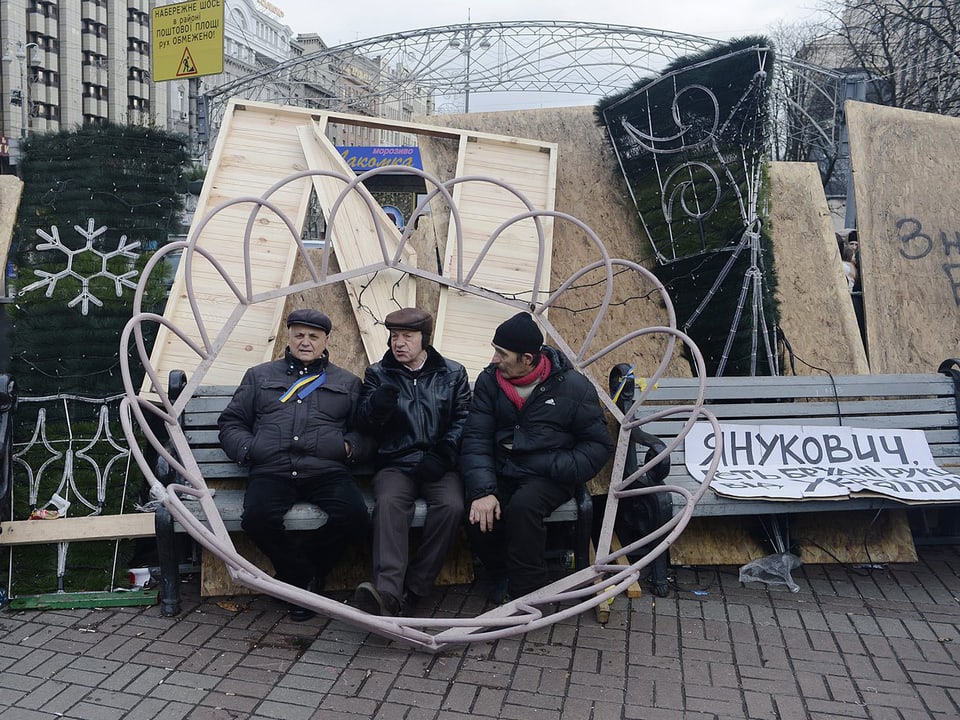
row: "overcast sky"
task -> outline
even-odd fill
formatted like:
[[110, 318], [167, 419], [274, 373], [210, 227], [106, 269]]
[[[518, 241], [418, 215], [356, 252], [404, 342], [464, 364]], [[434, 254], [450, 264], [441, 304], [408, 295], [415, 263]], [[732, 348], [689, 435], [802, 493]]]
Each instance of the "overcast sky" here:
[[807, 20], [816, 16], [815, 9], [822, 0], [584, 0], [575, 3], [569, 0], [495, 0], [483, 2], [447, 2], [435, 3], [395, 0], [342, 0], [322, 3], [315, 0], [268, 0], [285, 14], [281, 20], [299, 33], [315, 32], [330, 46], [400, 31], [465, 23], [469, 19], [474, 22], [522, 20], [565, 20], [625, 25], [700, 35], [724, 39], [765, 32], [780, 21], [794, 22]]

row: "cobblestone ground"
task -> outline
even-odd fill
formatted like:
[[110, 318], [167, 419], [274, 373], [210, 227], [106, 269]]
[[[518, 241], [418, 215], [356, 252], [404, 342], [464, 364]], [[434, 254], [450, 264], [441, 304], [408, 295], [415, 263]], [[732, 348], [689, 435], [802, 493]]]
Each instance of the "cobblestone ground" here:
[[[184, 586], [184, 612], [176, 618], [161, 618], [158, 607], [0, 613], [0, 716], [5, 720], [38, 720], [50, 718], [164, 720], [254, 718], [293, 720], [352, 718], [419, 720], [473, 717], [582, 720], [733, 718], [800, 720], [805, 718], [952, 719], [960, 718], [960, 578], [960, 554], [954, 546], [921, 547], [919, 563], [868, 569], [844, 566], [805, 566], [793, 573], [801, 592], [774, 591], [758, 585], [740, 586], [734, 568], [676, 569], [676, 587], [667, 598], [616, 599], [608, 625], [600, 626], [592, 612], [520, 638], [460, 647], [434, 655], [415, 651], [321, 617], [302, 624], [289, 622], [280, 603], [268, 597], [199, 599], [195, 582]], [[482, 608], [481, 593], [467, 586], [438, 590], [426, 612], [475, 614]]]

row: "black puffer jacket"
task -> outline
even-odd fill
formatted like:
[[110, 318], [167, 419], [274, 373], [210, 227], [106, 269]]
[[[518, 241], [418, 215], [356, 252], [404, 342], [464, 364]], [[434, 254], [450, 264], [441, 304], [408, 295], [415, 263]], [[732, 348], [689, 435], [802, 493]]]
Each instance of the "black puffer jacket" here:
[[[258, 365], [246, 371], [233, 397], [218, 419], [220, 443], [228, 457], [242, 464], [250, 464], [250, 478], [272, 476], [306, 479], [323, 476], [327, 471], [368, 459], [372, 443], [354, 430], [362, 382], [357, 376], [329, 362], [327, 353], [306, 367], [288, 351], [284, 358]], [[298, 378], [324, 370], [326, 374], [325, 383], [302, 400], [295, 397], [283, 404], [279, 399]], [[346, 457], [344, 441], [351, 445], [351, 458]]]
[[[471, 395], [468, 376], [463, 365], [445, 358], [431, 346], [427, 348], [428, 355], [422, 370], [411, 372], [398, 362], [391, 351], [387, 351], [381, 361], [367, 368], [363, 384], [360, 427], [378, 440], [377, 467], [392, 467], [402, 470], [411, 470], [431, 450], [450, 468], [455, 467], [463, 428], [470, 407]], [[398, 387], [397, 409], [383, 418], [373, 409], [372, 396], [385, 383]]]
[[473, 401], [462, 439], [460, 465], [468, 502], [491, 494], [497, 495], [497, 476], [519, 479], [530, 477], [553, 478], [560, 482], [582, 484], [593, 478], [611, 456], [614, 447], [595, 388], [585, 377], [574, 369], [564, 357], [551, 347], [544, 346], [543, 351], [552, 363], [551, 373], [534, 391], [519, 411], [497, 384], [495, 366], [491, 364], [481, 372], [475, 384]]

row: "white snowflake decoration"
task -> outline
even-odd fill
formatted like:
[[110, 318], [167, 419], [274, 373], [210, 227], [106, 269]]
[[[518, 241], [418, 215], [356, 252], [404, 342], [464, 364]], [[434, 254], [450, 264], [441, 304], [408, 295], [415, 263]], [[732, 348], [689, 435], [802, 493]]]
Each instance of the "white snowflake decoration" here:
[[[73, 307], [80, 303], [82, 314], [87, 316], [90, 302], [102, 308], [103, 302], [90, 292], [89, 284], [94, 278], [103, 277], [114, 280], [117, 297], [122, 297], [123, 286], [136, 290], [137, 284], [130, 279], [137, 275], [138, 271], [134, 270], [118, 275], [109, 271], [108, 264], [111, 259], [122, 256], [132, 260], [137, 258], [135, 251], [139, 246], [139, 241], [128, 243], [126, 234], [121, 236], [116, 250], [103, 252], [93, 247], [94, 241], [108, 230], [106, 225], [94, 230], [94, 218], [88, 218], [87, 230], [76, 224], [73, 228], [87, 240], [84, 248], [72, 250], [64, 246], [60, 240], [58, 228], [52, 225], [50, 234], [40, 229], [35, 232], [49, 242], [36, 245], [37, 250], [59, 250], [67, 257], [67, 266], [59, 272], [51, 273], [41, 270], [33, 270], [41, 279], [21, 289], [18, 295], [22, 296], [29, 292], [46, 286], [46, 297], [52, 297], [58, 281], [71, 276], [81, 282], [81, 289], [75, 298], [68, 303], [68, 307]], [[87, 277], [81, 275], [73, 269], [74, 256], [89, 252], [101, 257], [101, 270]]]

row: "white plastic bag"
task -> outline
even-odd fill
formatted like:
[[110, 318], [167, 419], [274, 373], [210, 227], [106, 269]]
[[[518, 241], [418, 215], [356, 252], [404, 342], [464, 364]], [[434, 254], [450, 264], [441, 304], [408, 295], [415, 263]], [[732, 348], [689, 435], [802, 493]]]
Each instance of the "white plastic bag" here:
[[791, 574], [792, 570], [798, 568], [801, 564], [800, 558], [790, 552], [770, 555], [750, 562], [740, 567], [739, 581], [745, 584], [749, 582], [761, 582], [771, 586], [785, 586], [792, 592], [799, 592], [800, 588], [794, 581]]

